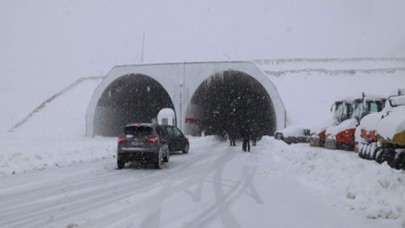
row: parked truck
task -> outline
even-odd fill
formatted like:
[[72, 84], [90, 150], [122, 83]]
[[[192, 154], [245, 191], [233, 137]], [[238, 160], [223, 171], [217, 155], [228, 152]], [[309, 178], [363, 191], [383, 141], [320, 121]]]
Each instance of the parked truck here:
[[392, 167], [398, 169], [405, 169], [405, 88], [398, 90], [397, 94], [388, 97], [385, 107], [383, 110], [377, 113], [373, 113], [362, 119], [360, 125], [357, 129], [356, 140], [358, 142], [359, 156], [366, 159], [373, 159], [380, 163], [387, 162]]
[[326, 141], [325, 142], [325, 148], [332, 149], [340, 149], [344, 150], [355, 151], [356, 146], [355, 135], [356, 129], [359, 125], [361, 120], [366, 116], [372, 113], [380, 112], [384, 107], [386, 99], [382, 96], [366, 95], [362, 92], [362, 96], [351, 100], [351, 106], [352, 111], [351, 113], [351, 117], [344, 120], [338, 124], [327, 128], [325, 134]]
[[338, 125], [338, 124], [351, 117], [353, 109], [352, 108], [352, 99], [350, 98], [346, 98], [334, 102], [332, 105], [331, 109], [332, 115], [332, 119], [325, 122], [317, 126], [312, 128], [310, 132], [310, 138], [309, 140], [310, 146], [315, 147], [323, 147], [325, 146], [326, 136], [326, 131], [329, 127]]

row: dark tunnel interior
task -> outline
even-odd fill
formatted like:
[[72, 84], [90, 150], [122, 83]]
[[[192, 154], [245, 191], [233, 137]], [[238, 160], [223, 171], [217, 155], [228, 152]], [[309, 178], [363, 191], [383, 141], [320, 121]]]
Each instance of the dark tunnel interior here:
[[193, 95], [191, 102], [196, 107], [196, 115], [199, 120], [199, 130], [205, 132], [205, 135], [224, 135], [225, 131], [232, 131], [240, 137], [241, 128], [249, 127], [253, 136], [258, 138], [264, 135], [273, 135], [276, 129], [276, 118], [273, 103], [265, 88], [254, 78], [244, 73], [236, 71], [227, 71], [212, 76], [202, 83]]
[[117, 136], [121, 133], [124, 126], [129, 123], [146, 122], [152, 122], [162, 108], [170, 108], [175, 109], [169, 95], [159, 82], [148, 76], [140, 74], [129, 74], [115, 80], [103, 93], [97, 105], [95, 114], [94, 127], [95, 135], [106, 136]]

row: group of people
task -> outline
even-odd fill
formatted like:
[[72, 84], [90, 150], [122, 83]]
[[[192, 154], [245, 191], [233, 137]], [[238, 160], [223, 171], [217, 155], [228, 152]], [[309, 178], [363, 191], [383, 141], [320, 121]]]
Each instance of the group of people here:
[[[250, 142], [252, 139], [252, 145], [255, 146], [256, 146], [256, 137], [254, 136], [253, 135], [249, 127], [248, 126], [244, 126], [239, 129], [240, 135], [242, 139], [242, 150], [245, 152], [250, 152]], [[232, 129], [228, 130], [228, 134], [230, 142], [230, 146], [236, 146], [236, 144], [237, 130], [234, 128], [230, 128]]]

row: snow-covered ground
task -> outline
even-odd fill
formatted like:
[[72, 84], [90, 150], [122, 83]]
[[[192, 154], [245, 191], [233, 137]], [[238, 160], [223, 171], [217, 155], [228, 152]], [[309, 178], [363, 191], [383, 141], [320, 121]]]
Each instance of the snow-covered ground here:
[[[115, 157], [116, 139], [103, 137], [85, 138], [85, 112], [92, 93], [101, 80], [85, 80], [53, 100], [31, 116], [28, 121], [10, 133], [6, 131], [42, 102], [65, 87], [64, 82], [40, 86], [41, 90], [38, 96], [34, 96], [36, 87], [10, 83], [6, 90], [0, 90], [0, 98], [3, 105], [0, 138], [0, 227], [270, 227], [405, 227], [405, 172], [392, 169], [387, 165], [359, 159], [356, 153], [342, 151], [330, 151], [301, 144], [289, 146], [270, 137], [264, 137], [250, 153], [243, 153], [240, 147], [232, 148], [225, 142], [211, 137], [191, 138], [191, 152], [186, 155], [174, 155], [163, 170], [129, 168], [124, 170], [116, 170]], [[336, 75], [309, 71], [302, 75], [292, 72], [282, 75], [269, 75], [270, 79], [274, 82], [287, 109], [289, 125], [298, 125], [309, 127], [330, 118], [329, 106], [336, 97], [355, 96], [363, 91], [388, 95], [404, 82], [402, 70], [382, 74], [374, 72]]]
[[[44, 157], [54, 152], [67, 155], [67, 161], [75, 156], [77, 160], [68, 165], [64, 161], [56, 159], [54, 164], [41, 171], [30, 171], [26, 173], [2, 176], [0, 183], [0, 227], [230, 227], [397, 227], [404, 227], [405, 181], [404, 172], [391, 169], [388, 165], [382, 165], [357, 158], [356, 154], [344, 151], [332, 151], [311, 148], [305, 144], [289, 146], [270, 137], [264, 137], [250, 153], [241, 151], [239, 141], [237, 147], [229, 147], [228, 143], [211, 136], [191, 139], [191, 149], [189, 154], [174, 154], [161, 171], [146, 167], [127, 166], [124, 170], [117, 170], [114, 157], [115, 149], [115, 139], [107, 138], [88, 139], [72, 144], [68, 142], [68, 147], [61, 150], [54, 150], [56, 145], [51, 143], [35, 149], [44, 151]], [[61, 142], [59, 148], [67, 145]]]

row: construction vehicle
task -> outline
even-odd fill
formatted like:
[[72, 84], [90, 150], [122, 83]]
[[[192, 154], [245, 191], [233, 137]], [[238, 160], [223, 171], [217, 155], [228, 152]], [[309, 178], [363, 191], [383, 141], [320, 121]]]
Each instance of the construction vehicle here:
[[352, 113], [352, 99], [350, 98], [340, 100], [336, 101], [332, 104], [331, 110], [332, 114], [332, 119], [323, 123], [320, 125], [316, 127], [311, 129], [309, 142], [311, 147], [323, 147], [325, 146], [326, 136], [326, 131], [329, 127], [338, 125], [338, 124], [351, 117]]
[[359, 157], [367, 159], [373, 159], [380, 163], [387, 162], [392, 167], [398, 169], [405, 169], [405, 89], [399, 89], [397, 94], [388, 97], [385, 108], [380, 112], [371, 114], [362, 120], [357, 130], [356, 141], [358, 141], [359, 149]]
[[356, 146], [355, 139], [355, 134], [357, 126], [359, 126], [360, 122], [363, 118], [371, 113], [379, 112], [383, 109], [385, 104], [386, 98], [379, 96], [366, 96], [363, 91], [361, 98], [352, 99], [351, 102], [352, 108], [351, 117], [334, 126], [328, 127], [325, 133], [326, 140], [325, 143], [325, 148], [332, 149], [340, 149], [344, 150], [355, 151]]

